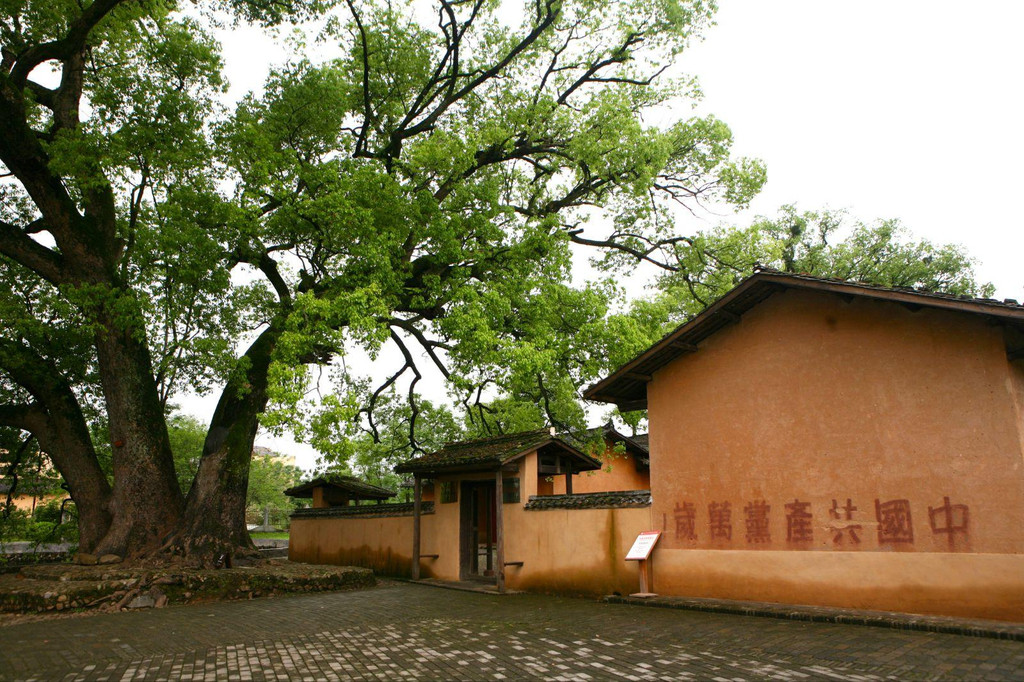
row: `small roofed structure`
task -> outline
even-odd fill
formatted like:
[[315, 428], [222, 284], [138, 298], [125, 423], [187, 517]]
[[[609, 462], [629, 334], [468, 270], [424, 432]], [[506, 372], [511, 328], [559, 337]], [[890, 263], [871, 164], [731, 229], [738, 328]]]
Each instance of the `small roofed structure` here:
[[283, 491], [289, 497], [312, 499], [312, 508], [321, 508], [345, 506], [367, 500], [373, 500], [379, 504], [385, 500], [396, 496], [396, 492], [370, 484], [351, 476], [336, 474], [328, 474]]
[[637, 466], [649, 468], [649, 435], [645, 433], [628, 436], [615, 429], [613, 422], [610, 421], [603, 426], [587, 429], [572, 436], [571, 440], [577, 443], [583, 448], [597, 439], [616, 445], [621, 443], [627, 453], [636, 458]]
[[[499, 593], [504, 591], [505, 554], [503, 508], [506, 498], [504, 477], [520, 471], [520, 466], [536, 459], [536, 469], [531, 476], [549, 476], [564, 475], [568, 494], [572, 494], [572, 476], [579, 472], [601, 469], [601, 462], [581, 451], [569, 441], [557, 436], [552, 428], [447, 444], [439, 450], [402, 462], [393, 469], [397, 473], [412, 473], [414, 481], [413, 544], [412, 579], [419, 579], [421, 552], [422, 479], [444, 477], [439, 502], [453, 502], [460, 486], [469, 491], [477, 485], [475, 512], [466, 507], [465, 515], [478, 514], [476, 523], [462, 524], [460, 544], [478, 547], [480, 539], [478, 529], [482, 528], [487, 569], [493, 572]], [[474, 549], [471, 556], [462, 558], [460, 573], [477, 572], [478, 550]], [[466, 535], [471, 524], [476, 536]], [[486, 480], [493, 475], [493, 483]]]
[[[568, 438], [580, 449], [601, 461], [603, 467], [598, 471], [585, 472], [575, 476], [572, 488], [575, 494], [650, 489], [650, 463], [647, 434], [628, 436], [619, 431], [609, 422], [603, 426], [572, 433]], [[546, 484], [539, 483], [538, 494], [563, 494], [567, 492], [563, 479], [559, 477]]]

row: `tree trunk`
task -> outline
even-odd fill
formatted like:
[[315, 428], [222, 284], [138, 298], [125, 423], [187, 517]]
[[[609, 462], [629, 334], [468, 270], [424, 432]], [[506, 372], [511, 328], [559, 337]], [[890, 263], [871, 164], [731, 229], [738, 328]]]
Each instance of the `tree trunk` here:
[[0, 339], [0, 365], [19, 384], [28, 390], [38, 402], [34, 405], [1, 407], [0, 422], [32, 433], [65, 481], [78, 510], [79, 544], [82, 551], [91, 553], [109, 528], [111, 520], [109, 508], [111, 489], [99, 465], [87, 425], [76, 397], [64, 377], [56, 367], [25, 345]]
[[68, 485], [69, 493], [76, 506], [78, 514], [79, 551], [94, 554], [100, 541], [108, 532], [111, 522], [109, 508], [111, 489], [105, 476], [100, 468], [87, 429], [82, 440], [78, 426], [85, 427], [84, 421], [79, 423], [62, 416], [50, 416], [49, 427], [34, 433], [42, 451], [46, 453]]
[[104, 320], [95, 342], [107, 410], [113, 454], [114, 487], [110, 507], [112, 518], [110, 529], [97, 547], [97, 553], [133, 557], [148, 555], [158, 551], [180, 521], [183, 505], [182, 495], [177, 483], [166, 425], [143, 332], [128, 325], [124, 329], [120, 320]]
[[210, 425], [198, 471], [187, 498], [185, 514], [173, 549], [185, 555], [189, 561], [201, 565], [215, 564], [235, 558], [257, 556], [245, 524], [246, 498], [253, 445], [261, 414], [267, 405], [268, 372], [274, 348], [281, 330], [272, 324], [253, 343], [243, 356], [249, 363], [244, 378], [236, 374], [228, 383], [221, 396]]

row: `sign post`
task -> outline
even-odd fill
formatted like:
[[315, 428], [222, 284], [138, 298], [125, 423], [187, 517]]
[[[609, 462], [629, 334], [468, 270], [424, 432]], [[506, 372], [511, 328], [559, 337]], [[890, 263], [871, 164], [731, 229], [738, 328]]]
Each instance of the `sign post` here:
[[625, 557], [626, 561], [638, 561], [640, 577], [640, 592], [629, 595], [632, 597], [649, 598], [657, 595], [649, 590], [648, 560], [655, 545], [660, 537], [661, 531], [646, 531], [640, 533]]

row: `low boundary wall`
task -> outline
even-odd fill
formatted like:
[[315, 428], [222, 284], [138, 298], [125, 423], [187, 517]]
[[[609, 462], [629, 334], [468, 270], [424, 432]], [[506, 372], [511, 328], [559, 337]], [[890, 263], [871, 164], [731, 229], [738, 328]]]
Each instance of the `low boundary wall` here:
[[[623, 559], [639, 531], [648, 530], [650, 495], [647, 490], [624, 493], [531, 497], [529, 504], [504, 504], [505, 558], [510, 565], [505, 568], [507, 588], [552, 593], [595, 596], [636, 592], [640, 583], [636, 565]], [[341, 564], [367, 567], [384, 576], [410, 577], [413, 520], [411, 503], [300, 510], [291, 517], [289, 556], [290, 560], [318, 564]], [[457, 504], [435, 506], [424, 502], [421, 520], [422, 576], [444, 580], [458, 580], [459, 529]]]

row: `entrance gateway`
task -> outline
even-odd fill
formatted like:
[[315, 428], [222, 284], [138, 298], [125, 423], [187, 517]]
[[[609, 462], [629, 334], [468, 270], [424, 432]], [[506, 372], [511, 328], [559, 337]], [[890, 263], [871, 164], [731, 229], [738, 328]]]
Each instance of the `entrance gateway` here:
[[[522, 556], [506, 562], [504, 516], [510, 512], [516, 517], [523, 507], [521, 500], [525, 481], [527, 495], [537, 495], [538, 479], [565, 476], [567, 495], [572, 493], [572, 476], [580, 472], [600, 469], [601, 463], [547, 429], [535, 431], [447, 444], [441, 450], [416, 457], [395, 467], [396, 473], [413, 473], [413, 512], [411, 578], [419, 580], [422, 568], [426, 568], [430, 577], [441, 576], [449, 580], [483, 581], [494, 584], [498, 592], [505, 592], [505, 571], [508, 566], [523, 567]], [[430, 480], [430, 553], [423, 553], [422, 505], [424, 480]]]

